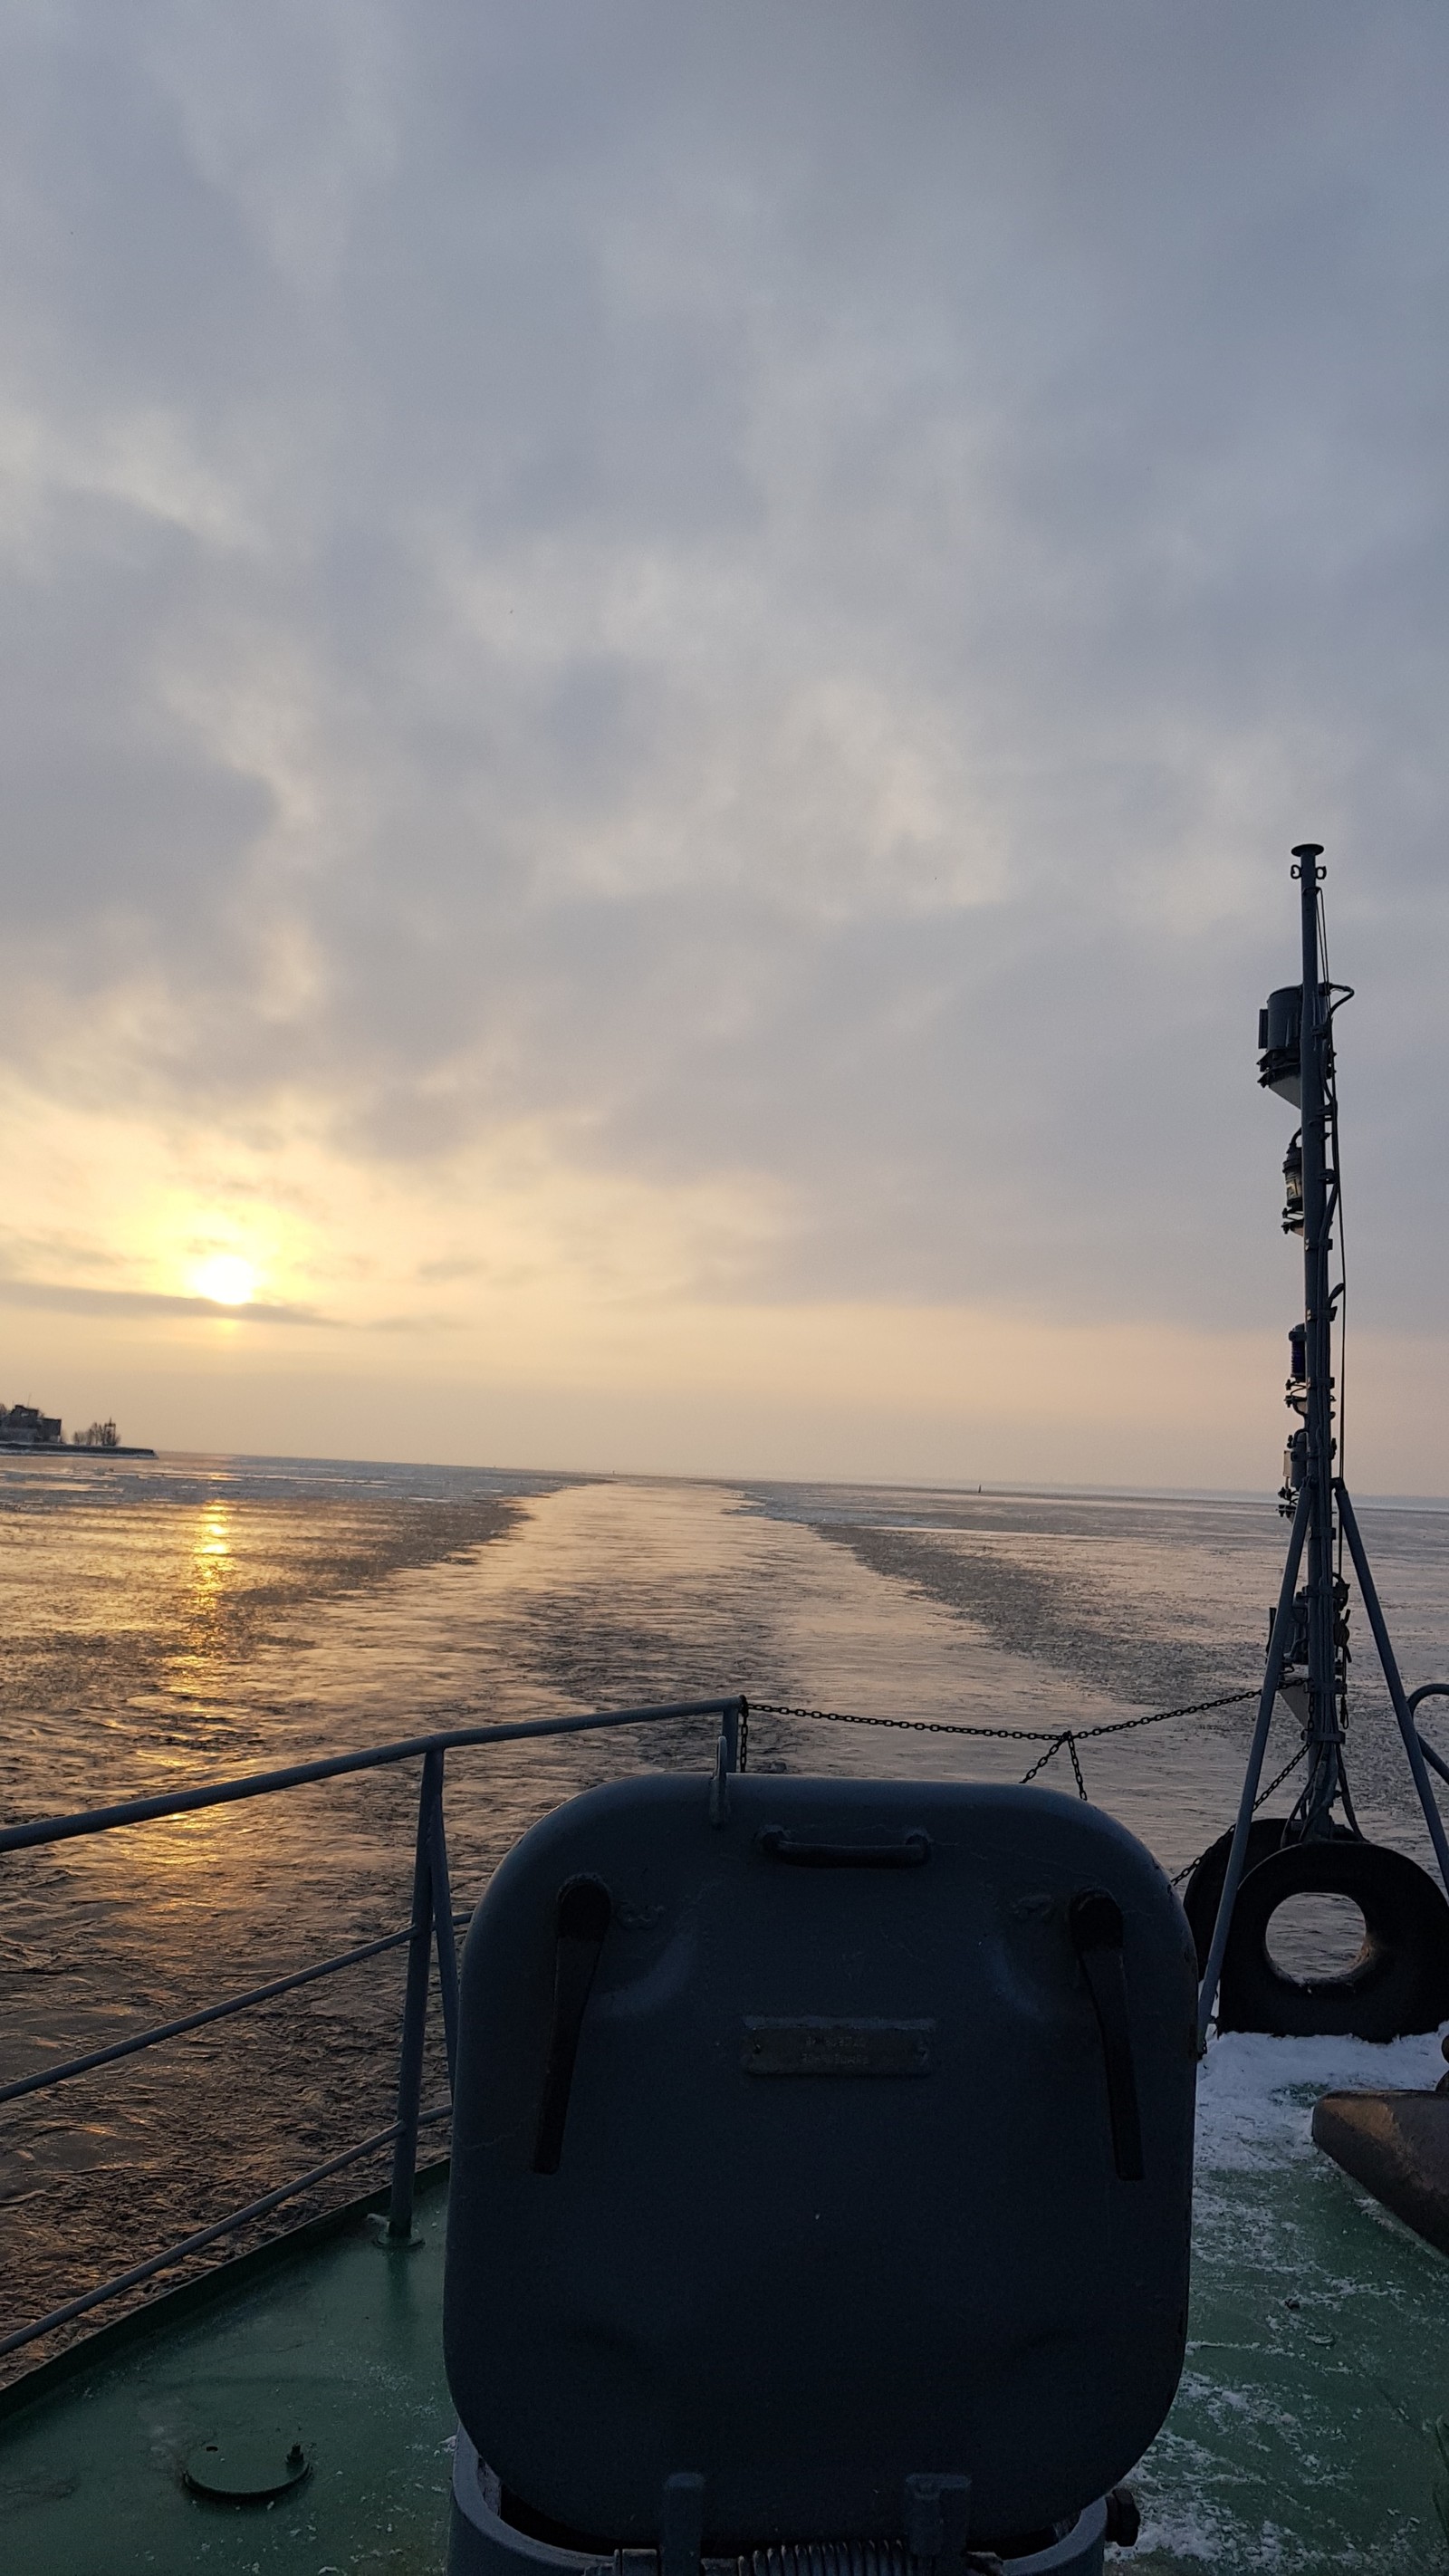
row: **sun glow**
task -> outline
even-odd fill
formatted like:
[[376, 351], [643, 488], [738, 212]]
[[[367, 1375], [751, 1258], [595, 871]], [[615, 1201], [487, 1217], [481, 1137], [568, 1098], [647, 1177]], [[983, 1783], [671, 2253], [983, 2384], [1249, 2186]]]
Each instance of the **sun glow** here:
[[196, 1265], [191, 1274], [192, 1292], [225, 1307], [240, 1307], [253, 1301], [260, 1277], [254, 1265], [238, 1254], [219, 1252], [208, 1256]]

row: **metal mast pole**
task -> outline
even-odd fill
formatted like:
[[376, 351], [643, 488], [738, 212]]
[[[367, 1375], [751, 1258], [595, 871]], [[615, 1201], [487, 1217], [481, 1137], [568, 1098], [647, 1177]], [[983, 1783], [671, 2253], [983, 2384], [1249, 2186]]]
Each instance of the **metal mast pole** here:
[[[1288, 1443], [1280, 1505], [1293, 1522], [1236, 1825], [1197, 1862], [1185, 1899], [1204, 1966], [1199, 1992], [1198, 2043], [1204, 2049], [1220, 1981], [1237, 1977], [1229, 2028], [1392, 2036], [1353, 1973], [1299, 1984], [1273, 1972], [1264, 1944], [1264, 1914], [1242, 1956], [1234, 1962], [1232, 1921], [1241, 1883], [1250, 1870], [1270, 1914], [1296, 1892], [1347, 1893], [1368, 1916], [1366, 1866], [1401, 1873], [1406, 1862], [1367, 1843], [1353, 1813], [1344, 1766], [1348, 1656], [1347, 1591], [1334, 1562], [1340, 1534], [1350, 1553], [1445, 1891], [1449, 1896], [1449, 1832], [1436, 1804], [1427, 1766], [1449, 1773], [1417, 1731], [1414, 1696], [1405, 1691], [1348, 1489], [1335, 1470], [1332, 1331], [1337, 1290], [1330, 1284], [1331, 1233], [1340, 1211], [1333, 1025], [1335, 992], [1348, 999], [1350, 987], [1327, 985], [1320, 941], [1321, 844], [1304, 843], [1292, 850], [1301, 899], [1302, 983], [1276, 988], [1259, 1018], [1260, 1083], [1299, 1110], [1300, 1128], [1284, 1161], [1284, 1230], [1304, 1235], [1304, 1323], [1291, 1329], [1288, 1406], [1302, 1421]], [[1274, 1702], [1280, 1692], [1302, 1724], [1308, 1774], [1301, 1797], [1261, 1857], [1250, 1847]], [[1422, 2026], [1423, 1996], [1389, 2017], [1396, 2032]], [[1204, 1900], [1221, 1865], [1211, 1936], [1204, 1950]], [[1441, 2015], [1449, 2001], [1449, 1975], [1441, 1967], [1432, 2012]], [[1341, 1802], [1346, 1825], [1335, 1889], [1336, 1805]]]
[[1306, 1551], [1308, 1628], [1308, 1778], [1300, 1808], [1304, 1838], [1326, 1837], [1332, 1830], [1331, 1811], [1342, 1786], [1335, 1635], [1333, 1380], [1331, 1366], [1330, 1248], [1338, 1175], [1328, 1167], [1328, 1132], [1332, 1023], [1320, 972], [1319, 927], [1320, 845], [1306, 844], [1294, 848], [1301, 899], [1303, 979], [1300, 1039], [1305, 1301], [1306, 1429], [1305, 1479], [1310, 1493]]

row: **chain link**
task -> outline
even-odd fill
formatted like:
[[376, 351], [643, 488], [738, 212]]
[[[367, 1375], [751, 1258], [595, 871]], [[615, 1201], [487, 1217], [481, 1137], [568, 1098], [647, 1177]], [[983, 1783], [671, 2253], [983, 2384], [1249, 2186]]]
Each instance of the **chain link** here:
[[[1306, 1740], [1255, 1799], [1251, 1813], [1256, 1814], [1258, 1810], [1306, 1756], [1308, 1748]], [[1209, 1846], [1176, 1873], [1171, 1882], [1174, 1887], [1178, 1886], [1194, 1872], [1213, 1845]]]
[[[1023, 1776], [1020, 1786], [1031, 1784], [1061, 1750], [1067, 1751], [1080, 1799], [1089, 1799], [1078, 1750], [1079, 1743], [1108, 1737], [1259, 1698], [1256, 1686], [1160, 1711], [1080, 1729], [1037, 1730], [975, 1726], [961, 1722], [920, 1720], [864, 1715], [753, 1699], [748, 1706], [756, 1714], [936, 1735], [948, 1735], [1003, 1742], [1042, 1743], [1047, 1747]], [[1263, 1794], [1265, 1798], [1287, 1773], [1285, 1769]], [[1286, 1768], [1290, 1771], [1302, 1756], [1301, 1749]]]
[[1087, 1794], [1074, 1734], [1069, 1729], [1052, 1740], [1043, 1754], [1032, 1764], [1018, 1785], [1029, 1785], [1064, 1747], [1068, 1751], [1080, 1796], [1085, 1802]]
[[1260, 1688], [1256, 1686], [1197, 1702], [1085, 1728], [1067, 1729], [1027, 1729], [968, 1725], [960, 1722], [921, 1720], [865, 1715], [750, 1698], [751, 1713], [885, 1729], [1001, 1741], [1049, 1743], [1054, 1750], [1069, 1742], [1083, 1742], [1131, 1731], [1260, 1697]]
[[[753, 1699], [747, 1704], [752, 1713], [878, 1728], [999, 1741], [1044, 1743], [1046, 1748], [1024, 1775], [1019, 1785], [1029, 1785], [1064, 1748], [1068, 1754], [1080, 1799], [1089, 1798], [1078, 1751], [1079, 1742], [1099, 1739], [1258, 1698], [1261, 1691], [1254, 1687], [1126, 1720], [1110, 1722], [1084, 1729], [1040, 1730], [974, 1726], [960, 1722], [919, 1720], [864, 1715]], [[1304, 1742], [1254, 1802], [1255, 1814], [1304, 1758], [1308, 1748]], [[1201, 1854], [1177, 1873], [1171, 1883], [1177, 1887], [1198, 1865]]]

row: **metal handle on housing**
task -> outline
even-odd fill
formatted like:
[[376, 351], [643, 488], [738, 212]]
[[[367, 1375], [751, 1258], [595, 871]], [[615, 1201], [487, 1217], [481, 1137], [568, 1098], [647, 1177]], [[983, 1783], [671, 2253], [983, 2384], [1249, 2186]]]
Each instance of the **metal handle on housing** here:
[[598, 1878], [585, 1875], [569, 1880], [560, 1890], [557, 1903], [553, 2018], [532, 2163], [535, 2173], [552, 2174], [558, 2171], [576, 2056], [587, 2002], [612, 1916], [612, 1899], [608, 1887]]
[[768, 1827], [759, 1835], [759, 1847], [767, 1857], [798, 1866], [825, 1868], [914, 1868], [930, 1860], [932, 1848], [929, 1836], [919, 1829], [907, 1833], [901, 1842], [893, 1844], [857, 1844], [828, 1842], [794, 1835], [779, 1827]]
[[1105, 1890], [1088, 1890], [1074, 1895], [1068, 1911], [1072, 1940], [1084, 1972], [1097, 2019], [1104, 2058], [1114, 2159], [1118, 2177], [1125, 2181], [1142, 2180], [1144, 2171], [1140, 2116], [1131, 2041], [1131, 2027], [1123, 1954], [1124, 1920], [1119, 1903]]

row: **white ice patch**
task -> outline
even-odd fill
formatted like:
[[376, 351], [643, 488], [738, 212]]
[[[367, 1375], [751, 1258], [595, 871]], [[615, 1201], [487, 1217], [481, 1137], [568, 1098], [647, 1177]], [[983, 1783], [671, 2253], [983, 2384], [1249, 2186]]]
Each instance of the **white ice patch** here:
[[1312, 2154], [1311, 2121], [1313, 2105], [1322, 2094], [1337, 2090], [1432, 2089], [1446, 2070], [1438, 2033], [1423, 2034], [1379, 2044], [1345, 2038], [1284, 2038], [1252, 2033], [1227, 2033], [1212, 2041], [1198, 2075], [1196, 2158], [1199, 2173], [1278, 2169], [1286, 2159]]

